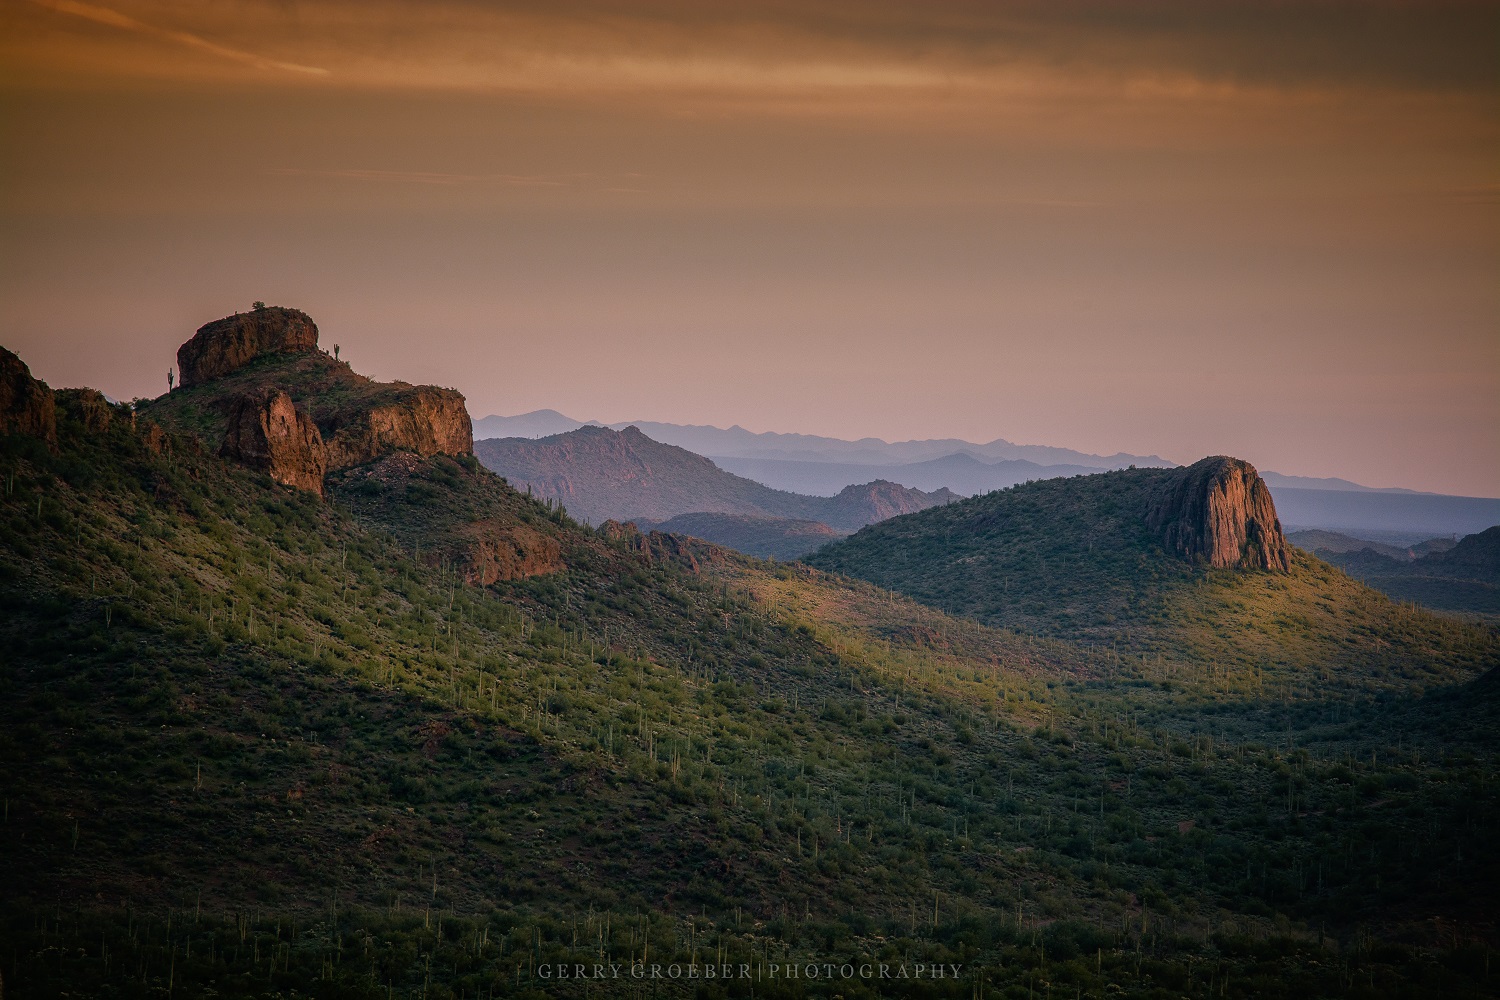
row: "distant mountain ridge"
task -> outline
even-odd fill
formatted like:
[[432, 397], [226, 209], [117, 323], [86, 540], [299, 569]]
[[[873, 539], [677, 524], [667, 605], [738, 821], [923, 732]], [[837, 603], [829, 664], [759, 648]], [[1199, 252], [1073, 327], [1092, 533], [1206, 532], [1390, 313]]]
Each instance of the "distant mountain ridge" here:
[[592, 425], [538, 439], [505, 438], [480, 440], [475, 455], [490, 469], [505, 477], [517, 488], [564, 505], [574, 516], [596, 524], [609, 519], [661, 522], [684, 514], [708, 513], [816, 521], [845, 533], [890, 517], [931, 507], [958, 498], [948, 489], [927, 493], [884, 480], [850, 486], [833, 497], [807, 496], [780, 491], [720, 469], [711, 459], [652, 439], [633, 426], [620, 431]]
[[1280, 517], [1287, 530], [1323, 529], [1357, 537], [1366, 537], [1368, 533], [1403, 546], [1439, 536], [1474, 534], [1500, 522], [1500, 499], [1466, 497], [1419, 493], [1361, 492], [1292, 488], [1271, 484]]
[[1403, 562], [1435, 552], [1447, 551], [1456, 544], [1457, 538], [1440, 537], [1427, 539], [1414, 544], [1403, 546], [1390, 544], [1374, 539], [1357, 538], [1340, 533], [1318, 529], [1296, 531], [1288, 535], [1288, 542], [1326, 559], [1328, 554], [1339, 554], [1362, 551], [1367, 549]]
[[[1002, 438], [983, 444], [959, 439], [932, 439], [889, 442], [873, 437], [851, 440], [796, 433], [752, 432], [738, 425], [727, 428], [641, 420], [612, 423], [576, 419], [549, 408], [512, 416], [489, 415], [474, 422], [475, 439], [495, 437], [535, 438], [564, 433], [586, 426], [607, 426], [618, 431], [633, 425], [654, 440], [710, 457], [722, 468], [781, 490], [831, 496], [857, 479], [887, 478], [918, 489], [929, 490], [946, 487], [971, 496], [1034, 479], [1076, 475], [1084, 472], [1135, 467], [1171, 467], [1177, 464], [1156, 455], [1141, 456], [1122, 452], [1105, 456], [1050, 446], [1014, 444]], [[1299, 476], [1266, 471], [1259, 474], [1272, 489], [1286, 489], [1438, 496], [1400, 487], [1371, 487], [1342, 478]]]
[[1027, 460], [1042, 466], [1069, 464], [1095, 469], [1122, 468], [1132, 464], [1143, 466], [1169, 466], [1174, 464], [1158, 456], [1140, 456], [1123, 453], [1105, 456], [1040, 445], [1020, 445], [1001, 439], [981, 444], [958, 439], [937, 439], [890, 442], [871, 437], [853, 441], [816, 435], [772, 432], [752, 432], [738, 425], [726, 429], [708, 425], [688, 425], [640, 420], [611, 423], [577, 420], [549, 408], [515, 416], [490, 415], [475, 421], [475, 438], [548, 436], [590, 426], [607, 426], [618, 431], [633, 425], [654, 440], [715, 458], [758, 458], [877, 465], [902, 465], [966, 453], [984, 462]]
[[[872, 437], [854, 441], [800, 434], [754, 433], [737, 426], [725, 429], [654, 422], [631, 424], [653, 439], [708, 457], [721, 469], [772, 488], [802, 495], [833, 497], [850, 485], [884, 480], [927, 493], [947, 488], [960, 495], [978, 495], [1032, 481], [1133, 467], [1171, 467], [1175, 464], [1157, 456], [1093, 455], [1067, 449], [1016, 445], [1001, 439], [984, 445], [952, 439], [890, 443]], [[1274, 497], [1287, 530], [1322, 529], [1406, 546], [1434, 536], [1472, 534], [1500, 521], [1500, 499], [1449, 496], [1397, 488], [1374, 488], [1340, 478], [1291, 476], [1268, 471], [1260, 474]], [[475, 423], [475, 439], [498, 435], [531, 437], [603, 424], [578, 421], [551, 409], [510, 417], [489, 416]]]

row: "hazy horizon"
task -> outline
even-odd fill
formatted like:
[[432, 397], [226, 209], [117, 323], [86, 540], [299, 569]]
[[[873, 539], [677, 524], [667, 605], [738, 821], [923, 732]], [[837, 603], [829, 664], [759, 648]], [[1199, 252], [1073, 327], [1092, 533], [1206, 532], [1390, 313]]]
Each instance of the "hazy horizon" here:
[[1489, 3], [1190, 4], [754, 2], [723, 9], [669, 0], [548, 4], [454, 0], [431, 4], [26, 0], [0, 7], [0, 339], [54, 386], [90, 384], [118, 398], [160, 395], [177, 346], [202, 324], [261, 300], [305, 309], [358, 372], [461, 389], [474, 416], [548, 409], [605, 421], [644, 419], [845, 438], [994, 440], [1188, 461], [1225, 452], [1278, 472], [1469, 496], [1500, 496], [1500, 70], [1492, 50], [1500, 9]]

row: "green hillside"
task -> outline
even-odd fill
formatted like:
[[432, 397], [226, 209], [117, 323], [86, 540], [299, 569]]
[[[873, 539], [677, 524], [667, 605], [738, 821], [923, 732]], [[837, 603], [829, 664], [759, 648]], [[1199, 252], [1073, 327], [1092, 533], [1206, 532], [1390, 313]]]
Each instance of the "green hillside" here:
[[[1200, 671], [1171, 684], [1132, 651], [975, 624], [862, 583], [757, 562], [671, 536], [591, 532], [463, 457], [399, 454], [329, 475], [326, 501], [221, 461], [193, 435], [165, 437], [119, 408], [102, 429], [62, 403], [55, 449], [29, 435], [0, 436], [0, 764], [5, 982], [15, 995], [622, 996], [1214, 996], [1485, 995], [1493, 934], [1486, 901], [1500, 884], [1487, 835], [1500, 817], [1491, 726], [1457, 737], [1352, 690], [1267, 707], [1220, 695], [1221, 680]], [[785, 979], [590, 983], [541, 979], [557, 963], [777, 965], [961, 965], [959, 980]], [[470, 583], [462, 533], [482, 522], [555, 561], [485, 587]], [[1468, 677], [1495, 648], [1490, 632], [1429, 632], [1422, 676]]]
[[1251, 700], [1411, 692], [1468, 680], [1498, 661], [1495, 631], [1455, 621], [1394, 602], [1299, 549], [1290, 549], [1290, 573], [1210, 568], [1167, 551], [1142, 516], [1152, 494], [1175, 470], [1141, 469], [1030, 483], [871, 526], [806, 558], [813, 566], [869, 580], [942, 610], [996, 626], [1105, 646], [1162, 681], [1202, 672], [1221, 678], [1223, 691]]

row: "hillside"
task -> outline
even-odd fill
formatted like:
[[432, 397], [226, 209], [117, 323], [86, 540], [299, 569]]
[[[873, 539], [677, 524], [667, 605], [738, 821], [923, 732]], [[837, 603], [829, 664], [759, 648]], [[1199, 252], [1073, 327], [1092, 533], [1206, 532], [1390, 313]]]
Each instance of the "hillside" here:
[[[1440, 685], [1460, 678], [1445, 658], [1434, 659], [1426, 652], [1459, 627], [1398, 605], [1282, 540], [1274, 506], [1251, 466], [1231, 460], [1207, 459], [1187, 468], [1122, 470], [1072, 479], [1035, 482], [869, 527], [806, 558], [811, 565], [861, 578], [990, 625], [1102, 643], [1133, 656], [1167, 655], [1215, 667], [1235, 677], [1275, 674], [1305, 684], [1393, 686], [1412, 679]], [[1236, 497], [1214, 487], [1214, 477], [1227, 468], [1249, 483], [1252, 496]], [[1481, 669], [1493, 648], [1481, 642], [1467, 661], [1467, 671]], [[1222, 548], [1218, 567], [1203, 551]]]
[[[559, 963], [742, 964], [764, 977], [773, 965], [887, 963], [891, 969], [960, 965], [961, 977], [880, 983], [882, 996], [1065, 995], [1341, 995], [1351, 984], [1418, 997], [1482, 995], [1497, 871], [1486, 838], [1500, 816], [1492, 730], [1453, 743], [1448, 727], [1367, 703], [1371, 688], [1326, 688], [1297, 705], [1231, 686], [1196, 660], [1154, 659], [959, 620], [884, 590], [799, 567], [771, 567], [698, 542], [611, 525], [593, 531], [507, 485], [468, 456], [392, 446], [370, 461], [330, 470], [319, 487], [286, 485], [223, 445], [207, 393], [257, 369], [309, 415], [338, 410], [344, 383], [277, 350], [133, 413], [84, 390], [53, 392], [16, 367], [0, 433], [0, 780], [7, 792], [0, 856], [1, 971], [14, 995], [414, 996], [747, 995], [749, 983], [559, 982], [541, 976]], [[1427, 635], [1423, 664], [1465, 679], [1496, 649], [1491, 632], [1445, 622]], [[834, 982], [757, 978], [755, 996], [874, 996], [858, 977]], [[1219, 550], [1175, 520], [1158, 528], [1208, 559]], [[1391, 682], [1407, 696], [1429, 680], [1421, 673]], [[294, 415], [287, 440], [312, 441]]]
[[779, 491], [721, 470], [709, 459], [677, 447], [653, 441], [632, 426], [620, 431], [588, 425], [575, 431], [534, 440], [515, 438], [481, 440], [475, 447], [480, 461], [524, 492], [562, 504], [575, 518], [596, 524], [608, 519], [662, 521], [688, 513], [715, 513], [816, 521], [840, 531], [852, 531], [869, 523], [949, 501], [954, 495], [946, 491], [927, 493], [882, 481], [847, 487], [833, 497], [806, 496]]
[[1358, 579], [1398, 600], [1409, 601], [1437, 610], [1500, 618], [1500, 525], [1462, 538], [1455, 544], [1423, 545], [1423, 553], [1413, 558], [1395, 558], [1375, 545], [1343, 551], [1319, 551], [1318, 555]]

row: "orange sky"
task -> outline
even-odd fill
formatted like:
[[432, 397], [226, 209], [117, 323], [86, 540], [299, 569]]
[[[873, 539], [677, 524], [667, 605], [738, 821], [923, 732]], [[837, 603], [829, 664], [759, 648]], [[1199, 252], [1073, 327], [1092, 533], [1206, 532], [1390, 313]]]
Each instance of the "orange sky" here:
[[199, 324], [261, 300], [306, 308], [360, 371], [460, 387], [476, 416], [552, 407], [581, 418], [666, 420], [845, 436], [1005, 438], [1106, 452], [1157, 453], [1180, 461], [1229, 452], [1276, 471], [1500, 497], [1500, 5], [1423, 3], [611, 3], [108, 2], [0, 0], [0, 338], [54, 385], [92, 384], [119, 398], [160, 393], [176, 346]]

